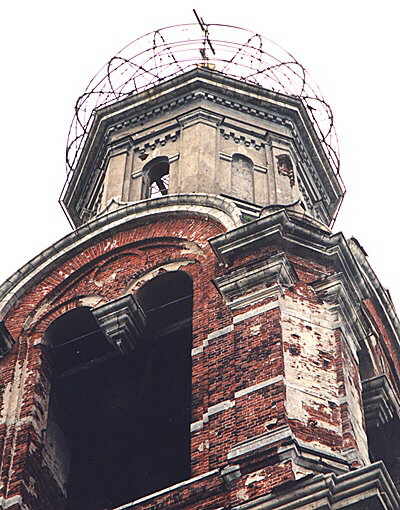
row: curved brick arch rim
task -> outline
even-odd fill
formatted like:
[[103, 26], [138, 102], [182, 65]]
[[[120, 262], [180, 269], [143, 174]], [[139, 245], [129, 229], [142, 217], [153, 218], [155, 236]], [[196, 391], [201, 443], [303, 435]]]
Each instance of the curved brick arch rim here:
[[[41, 334], [43, 339], [44, 334], [51, 323], [58, 318], [71, 310], [82, 307], [86, 307], [92, 309], [101, 304], [105, 304], [105, 300], [102, 296], [88, 295], [81, 296], [75, 296], [66, 300], [56, 304], [51, 308], [43, 313], [39, 314], [37, 317], [33, 317], [27, 327], [23, 328], [21, 336], [19, 339], [18, 343], [21, 344], [21, 339], [25, 341], [30, 335]], [[93, 300], [96, 300], [96, 305], [93, 304]], [[42, 340], [41, 343], [47, 343]]]
[[225, 230], [230, 230], [242, 225], [239, 208], [230, 200], [218, 195], [196, 194], [178, 194], [121, 206], [116, 210], [102, 215], [89, 222], [66, 236], [52, 245], [26, 264], [16, 272], [0, 286], [0, 319], [1, 321], [19, 298], [32, 287], [40, 281], [57, 265], [70, 258], [89, 245], [121, 230], [134, 227], [153, 222], [157, 219], [175, 215], [180, 216], [197, 216], [209, 219], [222, 225]]
[[[43, 335], [52, 322], [64, 314], [76, 308], [83, 307], [87, 307], [93, 309], [102, 304], [104, 304], [108, 301], [100, 295], [89, 295], [75, 296], [66, 300], [55, 304], [45, 311], [34, 312], [27, 325], [23, 327], [22, 331], [23, 337], [20, 338], [18, 343], [21, 343], [21, 339], [33, 334], [38, 334]], [[181, 271], [186, 273], [191, 279], [193, 275], [186, 267], [193, 266], [200, 261], [193, 259], [179, 258], [146, 269], [143, 273], [132, 281], [124, 290], [121, 295], [135, 294], [140, 287], [163, 272]]]

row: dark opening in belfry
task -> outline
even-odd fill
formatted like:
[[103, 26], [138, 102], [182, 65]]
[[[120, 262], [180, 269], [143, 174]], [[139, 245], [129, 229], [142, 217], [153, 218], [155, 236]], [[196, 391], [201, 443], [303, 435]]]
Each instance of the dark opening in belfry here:
[[192, 279], [184, 273], [179, 271], [165, 273], [147, 282], [140, 290], [137, 296], [146, 314], [147, 324], [143, 337], [138, 340], [136, 349], [125, 355], [113, 348], [99, 328], [89, 308], [80, 308], [65, 314], [51, 324], [46, 334], [53, 363], [53, 375], [46, 435], [44, 461], [58, 483], [61, 493], [66, 501], [65, 510], [102, 510], [127, 503], [190, 477], [191, 361], [192, 329]]
[[143, 198], [157, 198], [168, 194], [169, 184], [169, 178], [170, 164], [167, 156], [159, 156], [146, 163], [143, 169]]

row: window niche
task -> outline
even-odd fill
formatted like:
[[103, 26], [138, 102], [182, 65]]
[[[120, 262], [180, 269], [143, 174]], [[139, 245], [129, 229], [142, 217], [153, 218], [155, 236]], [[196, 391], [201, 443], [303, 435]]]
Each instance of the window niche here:
[[[79, 308], [66, 313], [51, 324], [46, 333], [53, 365], [48, 423], [44, 451], [44, 461], [66, 500], [65, 510], [102, 510], [122, 505], [190, 477], [191, 357], [192, 329], [192, 281], [184, 272], [167, 272], [146, 283], [140, 290], [136, 299], [130, 296], [136, 305], [127, 304], [127, 295], [104, 306], [103, 323], [90, 308]], [[123, 321], [122, 345], [130, 346], [124, 350], [116, 337], [115, 325], [134, 308], [136, 323], [138, 311], [135, 307], [139, 301], [141, 313], [146, 317], [146, 327], [138, 332], [134, 327], [126, 328], [128, 318]], [[126, 340], [129, 335], [138, 335], [131, 341]]]
[[232, 155], [231, 170], [231, 192], [233, 196], [250, 202], [254, 202], [254, 173], [253, 169], [254, 165], [252, 159], [242, 154], [236, 153]]
[[144, 337], [151, 348], [151, 372], [157, 375], [146, 403], [148, 409], [143, 411], [144, 421], [149, 417], [148, 428], [151, 432], [152, 448], [158, 452], [158, 467], [155, 481], [159, 487], [165, 487], [191, 477], [190, 456], [191, 391], [192, 363], [191, 359], [192, 339], [192, 315], [193, 293], [192, 280], [185, 272], [175, 271], [161, 274], [145, 284], [138, 292], [137, 297], [147, 317], [147, 330]]
[[167, 195], [169, 187], [169, 178], [170, 164], [167, 156], [159, 156], [148, 162], [143, 168], [143, 175], [142, 198], [155, 198]]

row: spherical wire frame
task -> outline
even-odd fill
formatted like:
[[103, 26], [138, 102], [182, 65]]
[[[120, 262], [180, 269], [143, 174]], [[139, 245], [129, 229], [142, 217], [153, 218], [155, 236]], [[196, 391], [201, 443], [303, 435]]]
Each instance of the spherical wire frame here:
[[93, 78], [75, 104], [75, 114], [70, 126], [66, 152], [66, 168], [70, 178], [75, 169], [92, 123], [95, 111], [100, 108], [157, 85], [178, 75], [200, 66], [206, 66], [234, 78], [277, 92], [300, 99], [305, 107], [312, 121], [318, 137], [334, 170], [338, 175], [340, 164], [338, 141], [335, 129], [332, 110], [305, 68], [289, 53], [277, 44], [261, 35], [239, 27], [219, 24], [208, 24], [204, 30], [197, 24], [187, 24], [167, 27], [145, 34], [127, 45], [106, 63]]

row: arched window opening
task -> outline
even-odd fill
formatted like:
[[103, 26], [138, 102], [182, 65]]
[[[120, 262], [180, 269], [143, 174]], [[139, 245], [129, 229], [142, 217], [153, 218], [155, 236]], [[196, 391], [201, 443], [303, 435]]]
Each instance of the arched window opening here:
[[66, 510], [102, 510], [122, 505], [190, 477], [191, 354], [192, 281], [184, 273], [176, 272], [160, 276], [147, 283], [140, 291], [141, 302], [146, 311], [149, 327], [132, 352], [123, 355], [108, 342], [89, 309], [79, 309], [69, 312], [50, 325], [46, 335], [53, 353], [54, 367], [44, 460], [66, 500]]
[[192, 314], [193, 292], [191, 279], [185, 272], [175, 271], [162, 274], [145, 284], [140, 290], [137, 297], [147, 316], [147, 325], [146, 341], [153, 346], [151, 355], [152, 373], [157, 375], [153, 380], [152, 395], [149, 404], [153, 414], [151, 422], [157, 424], [157, 437], [150, 457], [157, 458], [157, 468], [160, 486], [166, 487], [190, 477], [190, 432], [191, 410], [191, 382]]
[[236, 153], [232, 155], [231, 172], [231, 178], [232, 194], [237, 197], [250, 202], [254, 201], [254, 180], [253, 169], [254, 165], [252, 159], [242, 154]]
[[109, 343], [100, 329], [89, 308], [85, 307], [80, 307], [66, 313], [54, 321], [49, 327], [46, 332], [46, 339], [52, 354], [53, 366], [57, 374], [59, 375], [70, 370], [78, 370], [88, 363], [90, 365], [101, 360], [114, 351], [112, 347]]
[[165, 272], [144, 285], [137, 294], [138, 300], [146, 314], [147, 318], [148, 327], [159, 333], [166, 328], [182, 328], [191, 319], [192, 309], [192, 282], [190, 278], [186, 273], [176, 271], [172, 272]]
[[157, 198], [168, 194], [169, 184], [169, 175], [170, 165], [167, 157], [163, 156], [155, 158], [146, 164], [143, 169], [143, 181], [144, 185], [143, 194], [143, 198]]

